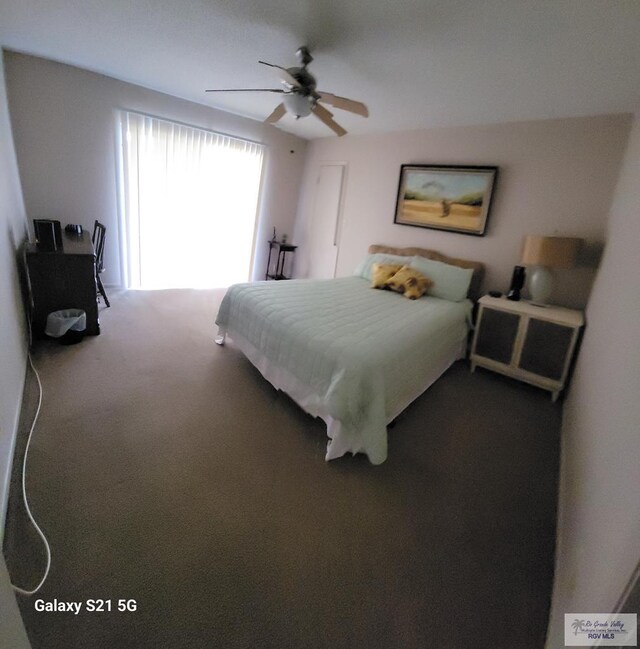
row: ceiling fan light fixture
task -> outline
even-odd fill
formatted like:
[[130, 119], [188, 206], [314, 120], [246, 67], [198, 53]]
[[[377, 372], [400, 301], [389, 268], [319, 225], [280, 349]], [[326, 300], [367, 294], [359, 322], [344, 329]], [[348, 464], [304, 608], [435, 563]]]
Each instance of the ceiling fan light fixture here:
[[259, 63], [277, 70], [282, 88], [245, 88], [209, 89], [205, 92], [267, 92], [281, 95], [282, 100], [268, 116], [264, 121], [270, 124], [276, 124], [287, 113], [293, 116], [297, 119], [304, 118], [312, 114], [332, 130], [336, 135], [341, 136], [346, 135], [346, 130], [333, 119], [333, 113], [321, 104], [328, 104], [333, 107], [359, 115], [366, 118], [369, 114], [367, 107], [361, 102], [318, 90], [316, 78], [310, 73], [306, 66], [314, 60], [307, 46], [301, 46], [296, 53], [300, 66], [286, 68], [280, 65], [260, 60]]
[[308, 97], [297, 93], [291, 93], [283, 97], [283, 102], [288, 112], [297, 118], [307, 117], [311, 112], [311, 105]]

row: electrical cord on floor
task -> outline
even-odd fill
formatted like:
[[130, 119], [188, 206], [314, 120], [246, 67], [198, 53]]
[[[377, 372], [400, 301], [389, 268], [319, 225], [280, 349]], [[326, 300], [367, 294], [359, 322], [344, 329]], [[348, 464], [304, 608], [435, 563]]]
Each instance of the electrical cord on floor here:
[[31, 367], [36, 377], [39, 390], [39, 395], [37, 409], [30, 430], [27, 441], [22, 464], [22, 490], [23, 500], [29, 519], [42, 540], [46, 549], [47, 561], [45, 571], [43, 577], [35, 588], [31, 590], [27, 590], [11, 584], [15, 591], [23, 595], [30, 596], [38, 592], [46, 580], [48, 576], [51, 564], [51, 552], [49, 544], [46, 537], [33, 516], [29, 506], [26, 488], [26, 473], [28, 454], [34, 429], [39, 416], [43, 397], [43, 390], [39, 375], [34, 365], [30, 352], [29, 351], [28, 358]]

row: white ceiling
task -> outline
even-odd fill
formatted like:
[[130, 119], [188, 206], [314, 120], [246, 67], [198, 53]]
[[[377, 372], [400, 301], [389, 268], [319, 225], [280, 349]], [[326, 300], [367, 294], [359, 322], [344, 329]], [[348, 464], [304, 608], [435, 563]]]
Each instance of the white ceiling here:
[[[204, 94], [205, 87], [280, 87], [270, 69], [257, 63], [258, 58], [289, 67], [297, 64], [294, 51], [302, 44], [309, 45], [316, 60], [310, 66], [320, 89], [366, 102], [371, 113], [369, 120], [335, 109], [336, 120], [354, 134], [443, 126], [463, 125], [636, 111], [640, 108], [640, 2], [634, 0], [355, 0], [0, 0], [0, 42], [2, 46], [73, 64], [180, 97], [258, 119], [264, 119], [279, 101], [273, 93]], [[296, 122], [286, 115], [280, 127], [308, 139], [332, 134], [313, 116]]]

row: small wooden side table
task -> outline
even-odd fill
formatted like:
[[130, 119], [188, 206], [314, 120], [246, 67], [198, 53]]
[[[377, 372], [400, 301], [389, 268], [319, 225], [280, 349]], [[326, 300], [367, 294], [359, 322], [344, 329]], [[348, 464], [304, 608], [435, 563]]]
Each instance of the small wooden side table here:
[[[286, 253], [294, 253], [298, 246], [278, 241], [271, 240], [268, 242], [269, 246], [269, 252], [265, 276], [265, 280], [286, 280], [291, 278], [284, 274], [286, 258]], [[271, 273], [271, 265], [272, 253], [275, 251], [277, 255], [275, 271]]]

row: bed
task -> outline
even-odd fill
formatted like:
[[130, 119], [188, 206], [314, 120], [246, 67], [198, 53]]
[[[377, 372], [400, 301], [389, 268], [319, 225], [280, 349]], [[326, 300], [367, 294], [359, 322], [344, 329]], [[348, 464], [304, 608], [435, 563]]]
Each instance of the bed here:
[[[227, 290], [215, 321], [219, 328], [216, 342], [222, 346], [228, 336], [274, 387], [285, 392], [307, 412], [326, 422], [328, 439], [326, 461], [348, 454], [365, 453], [372, 464], [381, 464], [387, 457], [387, 425], [444, 373], [451, 364], [465, 355], [473, 300], [477, 298], [483, 271], [483, 264], [449, 257], [427, 249], [370, 246], [368, 256], [354, 276], [325, 280], [297, 280], [236, 284]], [[395, 292], [372, 289], [367, 274], [375, 260], [384, 262], [390, 256], [406, 257], [419, 262], [429, 260], [467, 270], [471, 278], [466, 296], [457, 301], [431, 295], [412, 301]]]

